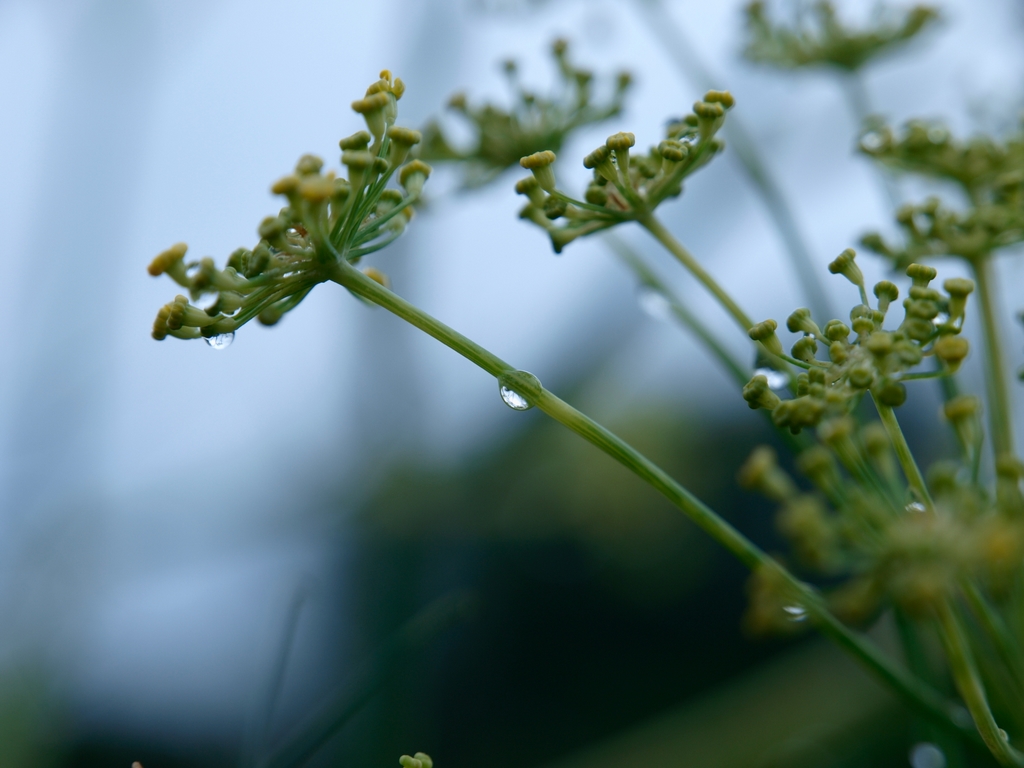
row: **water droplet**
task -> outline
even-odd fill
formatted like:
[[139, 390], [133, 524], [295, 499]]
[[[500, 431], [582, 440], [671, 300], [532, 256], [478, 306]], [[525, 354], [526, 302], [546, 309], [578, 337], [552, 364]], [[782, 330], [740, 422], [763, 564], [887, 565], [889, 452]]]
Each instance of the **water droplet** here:
[[871, 131], [861, 136], [861, 144], [863, 148], [870, 152], [876, 151], [882, 148], [884, 141], [882, 134], [876, 131]]
[[235, 336], [234, 332], [229, 332], [205, 338], [206, 343], [212, 348], [216, 350], [222, 350], [230, 346], [233, 341]]
[[1007, 732], [1003, 729], [999, 727], [998, 732], [998, 733], [1000, 737], [1003, 741], [1008, 741], [1009, 739]]
[[935, 744], [927, 742], [923, 742], [917, 744], [912, 747], [909, 753], [909, 761], [912, 768], [945, 768], [946, 764], [946, 759], [943, 752]]
[[512, 409], [522, 411], [530, 409], [532, 406], [525, 397], [507, 386], [501, 385], [499, 389], [500, 395], [503, 401]]
[[783, 388], [787, 385], [789, 380], [787, 375], [772, 368], [766, 367], [761, 367], [754, 370], [754, 376], [763, 375], [767, 379], [767, 383], [770, 389], [775, 390]]
[[669, 301], [665, 295], [660, 291], [650, 286], [641, 286], [638, 291], [637, 298], [641, 308], [647, 315], [657, 320], [668, 320], [671, 315], [671, 306]]
[[910, 513], [923, 513], [927, 511], [925, 506], [920, 502], [915, 501], [906, 505], [905, 510]]
[[534, 398], [542, 397], [543, 391], [543, 386], [537, 377], [527, 371], [513, 370], [501, 374], [498, 378], [500, 396], [507, 406], [518, 411], [528, 410], [534, 406]]
[[803, 622], [807, 617], [807, 610], [802, 606], [794, 604], [783, 606], [783, 610], [787, 615], [787, 619], [792, 622]]

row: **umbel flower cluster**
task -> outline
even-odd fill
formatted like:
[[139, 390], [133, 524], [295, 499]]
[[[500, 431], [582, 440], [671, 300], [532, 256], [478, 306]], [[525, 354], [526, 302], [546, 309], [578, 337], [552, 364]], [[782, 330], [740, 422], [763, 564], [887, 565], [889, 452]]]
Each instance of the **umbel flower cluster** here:
[[878, 6], [872, 25], [861, 30], [842, 24], [831, 1], [816, 2], [813, 6], [799, 5], [799, 15], [793, 28], [773, 25], [765, 12], [765, 3], [757, 0], [746, 7], [748, 42], [744, 53], [749, 60], [788, 69], [819, 66], [830, 66], [849, 72], [857, 70], [870, 60], [905, 43], [938, 18], [938, 12], [930, 6], [918, 5], [902, 12]]
[[569, 59], [567, 41], [559, 39], [552, 44], [552, 53], [559, 77], [555, 92], [549, 95], [540, 95], [523, 87], [518, 77], [518, 65], [510, 59], [502, 65], [514, 100], [510, 110], [487, 103], [479, 107], [470, 103], [465, 94], [459, 93], [451, 97], [447, 106], [468, 123], [473, 135], [471, 145], [461, 150], [449, 142], [437, 121], [424, 127], [424, 140], [418, 156], [432, 163], [457, 162], [463, 166], [465, 185], [478, 187], [519, 162], [521, 157], [543, 150], [559, 151], [567, 135], [583, 126], [604, 121], [621, 113], [625, 95], [631, 83], [631, 76], [625, 70], [616, 76], [606, 101], [595, 101], [595, 77], [591, 71], [574, 65]]
[[708, 91], [702, 101], [694, 103], [694, 112], [669, 123], [665, 139], [645, 153], [633, 155], [630, 150], [636, 143], [634, 133], [618, 132], [584, 158], [583, 165], [593, 171], [593, 179], [585, 191], [584, 200], [578, 200], [557, 189], [554, 171], [555, 153], [547, 149], [522, 158], [519, 163], [534, 174], [516, 183], [516, 191], [529, 199], [519, 216], [547, 230], [556, 253], [578, 237], [600, 231], [627, 221], [645, 221], [663, 201], [681, 195], [685, 178], [706, 164], [724, 148], [724, 142], [716, 136], [725, 121], [726, 112], [735, 104], [732, 95], [726, 91]]
[[[802, 334], [791, 355], [808, 369], [797, 378], [795, 397], [783, 400], [769, 388], [766, 375], [755, 376], [742, 392], [750, 407], [770, 409], [776, 425], [794, 430], [816, 427], [818, 441], [801, 451], [795, 464], [815, 490], [804, 492], [778, 464], [772, 448], [757, 448], [739, 474], [740, 483], [781, 504], [778, 526], [803, 564], [833, 579], [847, 577], [828, 596], [836, 615], [855, 624], [874, 617], [887, 599], [914, 616], [927, 613], [962, 589], [982, 588], [999, 596], [1012, 586], [1024, 549], [1024, 499], [1019, 490], [1024, 464], [1011, 455], [1000, 457], [996, 464], [997, 485], [994, 499], [978, 484], [983, 435], [979, 399], [968, 395], [951, 397], [941, 411], [954, 430], [961, 448], [961, 460], [935, 463], [924, 480], [911, 478], [909, 492], [900, 473], [913, 463], [904, 442], [893, 439], [891, 410], [906, 400], [905, 380], [953, 374], [968, 353], [968, 342], [960, 337], [967, 301], [974, 287], [970, 279], [946, 279], [943, 294], [929, 286], [937, 272], [927, 265], [911, 264], [906, 271], [913, 282], [900, 324], [890, 331], [883, 326], [899, 290], [887, 280], [875, 285], [876, 307], [870, 305], [852, 250], [844, 252], [829, 268], [846, 277], [859, 288], [862, 302], [850, 312], [850, 325], [835, 319], [820, 328], [802, 308], [787, 319], [787, 329]], [[747, 623], [758, 632], [793, 629], [792, 621], [802, 617], [771, 569], [764, 569], [753, 582]], [[755, 325], [750, 336], [783, 357], [774, 320]], [[870, 393], [884, 420], [860, 424], [855, 408], [865, 393]], [[910, 372], [931, 356], [937, 363], [929, 373]], [[826, 347], [829, 361], [819, 360], [815, 353], [819, 343]]]
[[919, 204], [901, 206], [896, 218], [905, 237], [903, 245], [888, 244], [877, 232], [864, 236], [863, 244], [900, 265], [933, 255], [953, 255], [973, 262], [984, 258], [995, 250], [1024, 241], [1024, 129], [1000, 142], [986, 136], [977, 136], [967, 140], [957, 140], [940, 121], [910, 121], [899, 131], [885, 125], [871, 125], [860, 138], [860, 149], [869, 156], [896, 170], [952, 183], [961, 189], [969, 205], [960, 211], [932, 196]]
[[[877, 403], [896, 408], [906, 401], [905, 381], [955, 372], [969, 352], [968, 340], [960, 336], [967, 300], [975, 285], [963, 277], [945, 280], [944, 294], [929, 285], [937, 273], [933, 267], [913, 263], [906, 270], [913, 283], [903, 305], [903, 317], [898, 326], [886, 331], [885, 322], [900, 292], [893, 282], [881, 281], [872, 288], [877, 304], [872, 308], [853, 249], [848, 249], [829, 265], [830, 271], [844, 276], [859, 289], [861, 300], [849, 313], [849, 324], [836, 318], [819, 327], [806, 308], [795, 310], [786, 321], [788, 331], [803, 334], [793, 346], [789, 359], [807, 370], [797, 376], [796, 397], [784, 401], [769, 388], [767, 375], [756, 375], [742, 391], [750, 407], [770, 410], [775, 424], [797, 433], [804, 428], [817, 426], [825, 419], [850, 413], [868, 391]], [[749, 336], [779, 358], [787, 358], [776, 333], [777, 323], [768, 319], [750, 328]], [[931, 357], [939, 368], [929, 373], [911, 372]], [[818, 359], [819, 345], [825, 349], [828, 360]]]
[[[188, 291], [189, 296], [180, 295], [159, 310], [151, 333], [158, 341], [170, 336], [185, 339], [206, 338], [213, 346], [225, 346], [238, 328], [253, 319], [270, 326], [299, 304], [314, 286], [331, 278], [339, 262], [355, 263], [393, 241], [404, 231], [431, 167], [419, 160], [409, 160], [411, 149], [421, 141], [420, 132], [395, 125], [397, 106], [405, 87], [386, 70], [351, 107], [365, 118], [367, 129], [340, 140], [341, 160], [347, 171], [346, 179], [323, 171], [323, 160], [310, 154], [301, 157], [293, 173], [277, 181], [270, 189], [288, 201], [276, 216], [266, 217], [258, 227], [259, 241], [252, 249], [240, 248], [231, 254], [224, 269], [217, 268], [212, 257], [186, 262], [187, 246], [180, 242], [157, 256], [148, 267], [151, 276], [166, 274]], [[383, 285], [387, 277], [370, 267], [364, 272]], [[191, 304], [205, 296], [214, 297], [205, 309]], [[388, 186], [397, 173], [399, 187]]]

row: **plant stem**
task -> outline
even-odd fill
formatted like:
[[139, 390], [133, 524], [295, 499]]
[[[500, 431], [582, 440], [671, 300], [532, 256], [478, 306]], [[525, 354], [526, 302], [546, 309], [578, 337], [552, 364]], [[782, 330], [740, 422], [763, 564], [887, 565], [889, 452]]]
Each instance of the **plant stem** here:
[[[760, 156], [755, 142], [741, 119], [731, 113], [722, 128], [731, 148], [736, 155], [783, 241], [790, 262], [814, 315], [819, 318], [830, 318], [834, 316], [824, 288], [818, 278], [818, 270], [804, 241], [792, 210], [777, 183]], [[684, 74], [700, 88], [706, 90], [720, 86], [719, 78], [714, 77], [697, 57], [693, 46], [665, 10], [660, 0], [637, 0], [645, 21], [666, 52], [677, 64]]]
[[986, 255], [971, 262], [977, 287], [978, 301], [982, 319], [986, 350], [986, 381], [988, 389], [990, 430], [995, 458], [1015, 454], [1014, 446], [1012, 413], [1006, 379], [1006, 368], [1000, 338], [995, 294], [993, 290], [992, 256]]
[[875, 400], [875, 406], [909, 484], [921, 500], [930, 511], [934, 511], [934, 504], [919, 468], [910, 450], [892, 407], [883, 404]]
[[1024, 688], [1024, 662], [1021, 655], [1021, 650], [1003, 619], [978, 586], [968, 579], [964, 579], [960, 585], [969, 606], [985, 630], [1010, 674], [1016, 690], [1020, 693]]
[[963, 630], [948, 601], [943, 601], [938, 608], [938, 616], [941, 628], [941, 635], [955, 683], [971, 715], [982, 738], [995, 758], [1004, 766], [1024, 766], [1024, 756], [1012, 747], [997, 724], [988, 705], [985, 692]]
[[661, 223], [653, 214], [648, 213], [637, 218], [638, 223], [646, 229], [714, 296], [740, 327], [745, 336], [754, 323], [723, 288], [710, 276], [693, 256]]
[[[872, 673], [935, 722], [963, 732], [952, 717], [952, 705], [931, 688], [889, 660], [866, 639], [850, 630], [833, 615], [815, 591], [799, 580], [652, 462], [623, 440], [540, 386], [537, 392], [529, 392], [529, 400], [538, 408], [597, 447], [655, 488], [699, 526], [752, 570], [767, 567], [776, 569], [821, 632], [847, 651]], [[495, 355], [380, 285], [346, 262], [340, 261], [334, 265], [330, 278], [355, 294], [386, 309], [439, 341], [496, 377], [515, 372], [514, 368]]]

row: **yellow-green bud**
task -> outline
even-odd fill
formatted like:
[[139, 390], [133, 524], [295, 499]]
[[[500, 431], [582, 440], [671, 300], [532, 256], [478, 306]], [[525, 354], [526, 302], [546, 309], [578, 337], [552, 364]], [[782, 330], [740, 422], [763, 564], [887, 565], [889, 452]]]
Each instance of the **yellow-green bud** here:
[[841, 274], [856, 286], [863, 288], [864, 284], [864, 279], [863, 274], [855, 261], [856, 254], [853, 249], [847, 248], [837, 257], [828, 266], [829, 271], [834, 274]]
[[923, 264], [913, 263], [908, 266], [906, 270], [907, 276], [912, 278], [914, 286], [927, 287], [928, 283], [936, 277], [937, 271], [932, 267]]
[[735, 103], [735, 99], [729, 91], [723, 91], [709, 90], [704, 97], [704, 101], [708, 103], [720, 103], [725, 109], [729, 109], [733, 107]]
[[891, 407], [899, 407], [905, 402], [907, 395], [905, 386], [902, 383], [890, 381], [882, 381], [872, 388], [872, 396], [879, 402], [884, 405]]
[[322, 159], [312, 154], [305, 154], [297, 161], [296, 168], [296, 174], [303, 176], [315, 174], [319, 173], [324, 163]]
[[547, 196], [540, 187], [540, 184], [534, 176], [521, 178], [515, 185], [515, 191], [519, 194], [527, 196], [531, 203], [538, 208], [543, 208], [546, 200]]
[[805, 336], [797, 341], [792, 348], [792, 356], [797, 359], [809, 363], [814, 360], [817, 349], [817, 342], [812, 336]]
[[366, 121], [368, 129], [377, 141], [383, 137], [387, 127], [385, 108], [390, 105], [391, 96], [383, 91], [376, 91], [359, 100], [352, 102], [352, 109], [363, 116]]
[[968, 340], [959, 336], [949, 335], [944, 335], [936, 341], [933, 348], [936, 356], [946, 364], [951, 371], [956, 371], [969, 352], [969, 344]]
[[604, 178], [608, 181], [613, 182], [617, 180], [617, 174], [616, 169], [611, 160], [611, 151], [606, 145], [602, 145], [584, 157], [583, 163], [585, 168], [593, 169]]
[[782, 501], [797, 494], [797, 488], [789, 476], [778, 466], [776, 454], [772, 449], [766, 446], [760, 446], [754, 450], [748, 459], [740, 469], [737, 476], [737, 480], [742, 487], [756, 491], [776, 501]]
[[777, 323], [773, 319], [769, 319], [756, 324], [748, 332], [748, 336], [753, 340], [761, 343], [770, 352], [776, 355], [783, 355], [783, 348], [781, 342], [776, 335]]
[[412, 147], [422, 141], [422, 134], [416, 130], [398, 126], [392, 126], [388, 129], [387, 134], [391, 142], [389, 150], [389, 161], [392, 167], [398, 167], [404, 163]]
[[607, 149], [618, 152], [627, 150], [635, 145], [635, 137], [633, 133], [625, 132], [620, 132], [608, 137], [606, 144]]
[[878, 308], [883, 314], [887, 312], [889, 305], [898, 298], [899, 294], [898, 287], [890, 281], [884, 280], [877, 283], [874, 287], [874, 294], [878, 300]]
[[781, 402], [780, 398], [769, 388], [766, 375], [756, 375], [743, 387], [742, 396], [752, 410], [762, 408], [771, 411]]
[[422, 191], [425, 181], [428, 179], [432, 169], [428, 164], [417, 159], [408, 163], [402, 167], [399, 173], [399, 182], [407, 191], [410, 195], [419, 195]]
[[810, 309], [806, 308], [799, 308], [791, 314], [787, 320], [787, 329], [791, 332], [795, 333], [800, 332], [810, 335], [821, 336], [822, 332], [812, 319]]
[[556, 158], [555, 153], [549, 150], [545, 150], [521, 158], [520, 165], [533, 173], [542, 188], [549, 192], [553, 192], [556, 186], [556, 182], [552, 166]]
[[360, 150], [365, 150], [369, 145], [372, 138], [368, 132], [364, 131], [360, 131], [339, 141], [339, 146], [343, 151]]
[[949, 296], [948, 307], [948, 313], [950, 321], [955, 321], [964, 316], [965, 309], [968, 295], [974, 291], [974, 284], [971, 280], [963, 278], [950, 278], [945, 281], [943, 287]]
[[[183, 258], [187, 251], [187, 244], [179, 242], [157, 255], [146, 269], [151, 276], [158, 276], [165, 273], [170, 273], [173, 271], [179, 271], [184, 278], [185, 272], [184, 268], [181, 263]], [[180, 271], [176, 268], [181, 267]]]
[[838, 319], [834, 319], [827, 322], [823, 330], [825, 337], [832, 342], [845, 340], [851, 332], [849, 327]]

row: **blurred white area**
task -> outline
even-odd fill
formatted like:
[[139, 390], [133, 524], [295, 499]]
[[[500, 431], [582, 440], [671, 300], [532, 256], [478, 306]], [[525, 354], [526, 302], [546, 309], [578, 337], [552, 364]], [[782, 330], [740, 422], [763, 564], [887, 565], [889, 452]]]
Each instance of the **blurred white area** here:
[[[427, 450], [433, 461], [454, 462], [537, 414], [516, 414], [501, 404], [494, 381], [439, 344], [327, 284], [275, 328], [245, 327], [227, 351], [148, 336], [155, 310], [177, 292], [171, 282], [144, 273], [151, 256], [179, 240], [220, 262], [239, 245], [253, 245], [257, 222], [280, 207], [267, 188], [306, 151], [337, 163], [337, 139], [362, 127], [348, 105], [385, 66], [407, 81], [399, 122], [416, 127], [438, 111], [449, 93], [464, 88], [472, 99], [506, 99], [496, 62], [511, 55], [520, 60], [526, 82], [551, 81], [547, 47], [556, 34], [572, 37], [574, 58], [601, 73], [627, 66], [637, 76], [627, 115], [580, 135], [563, 151], [559, 170], [573, 186], [586, 175], [576, 160], [614, 130], [633, 130], [642, 146], [659, 139], [666, 118], [685, 112], [700, 93], [655, 43], [633, 2], [598, 0], [536, 4], [437, 0], [293, 1], [8, 0], [0, 3], [0, 208], [4, 213], [0, 403], [0, 607], [7, 629], [0, 637], [0, 664], [39, 663], [51, 672], [91, 728], [160, 723], [177, 733], [240, 728], [251, 692], [259, 691], [292, 588], [337, 566], [347, 510], [316, 516], [320, 496], [346, 482], [356, 503], [387, 460]], [[646, 319], [636, 305], [634, 281], [596, 241], [574, 243], [557, 259], [539, 230], [518, 221], [512, 174], [479, 194], [438, 197], [398, 245], [373, 257], [403, 295], [548, 384], [571, 383], [575, 367], [628, 339], [585, 404], [600, 416], [638, 397], [664, 397], [749, 417], [725, 379], [678, 329]], [[852, 152], [855, 128], [835, 78], [824, 72], [787, 76], [742, 62], [740, 3], [665, 2], [695, 51], [737, 97], [737, 107], [793, 205], [820, 269], [866, 229], [888, 228], [887, 204], [875, 170]], [[1023, 23], [1012, 3], [943, 2], [946, 21], [905, 52], [871, 69], [866, 78], [874, 108], [892, 118], [945, 116], [958, 131], [1006, 128], [1022, 105]], [[783, 317], [803, 302], [765, 211], [729, 153], [692, 179], [683, 198], [661, 212], [671, 228], [755, 317]], [[308, 620], [318, 627], [295, 652], [298, 676], [334, 663], [345, 636], [338, 595], [322, 595]], [[746, 347], [714, 305], [639, 232], [625, 233], [742, 355]], [[1019, 260], [1000, 263], [1010, 361], [1018, 368], [1024, 343], [1010, 312], [1024, 305], [1024, 268]], [[854, 288], [834, 277], [825, 282], [837, 308], [852, 304]], [[860, 260], [869, 281], [886, 274], [879, 261]], [[868, 3], [842, 3], [851, 16], [864, 13]]]

